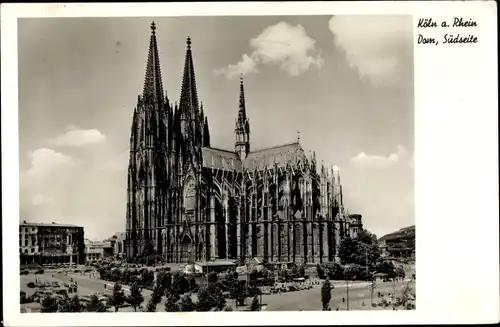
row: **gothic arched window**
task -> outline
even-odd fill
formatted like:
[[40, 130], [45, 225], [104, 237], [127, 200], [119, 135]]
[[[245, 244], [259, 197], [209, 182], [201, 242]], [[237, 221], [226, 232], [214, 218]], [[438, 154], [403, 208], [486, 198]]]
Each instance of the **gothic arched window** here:
[[194, 210], [196, 206], [196, 187], [195, 180], [191, 178], [190, 179], [189, 178], [184, 186], [183, 194], [184, 206], [185, 210]]

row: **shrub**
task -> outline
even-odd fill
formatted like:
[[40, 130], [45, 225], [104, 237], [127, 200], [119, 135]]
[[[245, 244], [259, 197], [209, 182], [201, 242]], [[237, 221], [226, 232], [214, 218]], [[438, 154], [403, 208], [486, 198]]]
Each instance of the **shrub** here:
[[215, 283], [219, 280], [218, 279], [217, 273], [212, 271], [212, 272], [209, 273], [207, 277], [208, 283]]
[[181, 312], [188, 312], [195, 311], [196, 307], [191, 298], [189, 295], [183, 295], [180, 300], [179, 307]]
[[199, 288], [199, 287], [196, 282], [196, 280], [194, 276], [190, 276], [188, 279], [189, 289], [194, 292], [196, 292]]
[[176, 295], [171, 292], [168, 292], [167, 290], [165, 306], [165, 311], [170, 312], [178, 312], [179, 310], [179, 308], [176, 303], [177, 301]]
[[325, 279], [326, 275], [325, 277], [325, 272], [321, 265], [319, 264], [318, 263], [316, 267], [317, 273], [317, 275], [319, 279]]
[[23, 304], [28, 302], [28, 300], [26, 296], [26, 292], [22, 291], [20, 291], [20, 303]]
[[86, 311], [91, 312], [105, 312], [107, 311], [106, 308], [102, 302], [101, 302], [96, 294], [94, 294], [90, 296], [90, 300], [87, 304], [86, 309]]
[[183, 274], [178, 272], [174, 275], [171, 288], [174, 293], [180, 295], [181, 295], [189, 291], [189, 283]]
[[256, 294], [253, 298], [253, 299], [250, 306], [250, 311], [259, 311], [259, 302], [258, 297]]
[[58, 308], [58, 304], [56, 299], [50, 296], [46, 296], [42, 301], [41, 303], [42, 307], [41, 308], [41, 312], [46, 313], [53, 312], [57, 312]]
[[321, 290], [321, 301], [323, 306], [323, 310], [327, 310], [331, 299], [331, 285], [328, 279], [323, 283]]
[[35, 288], [36, 286], [34, 282], [28, 282], [27, 285], [28, 288]]
[[126, 301], [133, 307], [135, 312], [137, 311], [137, 308], [144, 300], [143, 296], [141, 292], [137, 283], [134, 283], [131, 288], [130, 290], [130, 294], [127, 298]]
[[123, 290], [121, 285], [119, 283], [115, 283], [113, 290], [113, 294], [110, 296], [109, 301], [108, 303], [115, 308], [115, 312], [118, 312], [119, 307], [125, 302], [126, 298], [126, 297]]

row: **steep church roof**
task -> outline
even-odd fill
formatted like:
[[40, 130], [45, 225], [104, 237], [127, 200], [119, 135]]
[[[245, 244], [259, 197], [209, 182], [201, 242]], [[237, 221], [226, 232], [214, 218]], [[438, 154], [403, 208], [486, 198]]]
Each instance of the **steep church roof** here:
[[305, 157], [304, 151], [298, 142], [294, 143], [266, 148], [251, 152], [246, 159], [242, 162], [237, 154], [232, 151], [207, 147], [202, 148], [203, 162], [204, 167], [221, 170], [234, 171], [232, 170], [241, 171], [242, 169], [255, 170], [273, 169], [275, 163], [279, 167], [284, 167], [288, 164], [293, 165], [297, 165], [299, 161], [303, 161]]
[[238, 156], [234, 151], [230, 151], [214, 148], [204, 147], [203, 149], [202, 147], [203, 166], [207, 168], [211, 168], [221, 170], [234, 171], [232, 170], [241, 171], [242, 169], [242, 164]]
[[255, 170], [253, 169], [262, 170], [266, 168], [272, 168], [276, 163], [278, 167], [284, 167], [287, 163], [291, 165], [296, 165], [299, 161], [303, 161], [305, 157], [304, 151], [298, 142], [294, 142], [294, 143], [262, 149], [250, 152], [246, 159], [244, 160], [243, 164], [246, 169]]

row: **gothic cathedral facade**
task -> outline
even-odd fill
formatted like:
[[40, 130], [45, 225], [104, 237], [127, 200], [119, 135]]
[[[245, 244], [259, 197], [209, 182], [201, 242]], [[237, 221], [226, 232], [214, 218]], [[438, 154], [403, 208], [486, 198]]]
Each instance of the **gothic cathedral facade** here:
[[243, 79], [239, 87], [239, 105], [235, 127], [235, 148], [231, 151], [211, 147], [208, 119], [198, 98], [190, 37], [188, 38], [182, 82], [180, 101], [172, 105], [163, 89], [155, 24], [152, 23], [149, 49], [143, 93], [139, 96], [133, 114], [130, 142], [126, 223], [126, 255], [130, 257], [142, 255], [147, 247], [163, 256], [167, 262], [178, 263], [219, 259], [242, 259], [256, 257], [272, 262], [318, 263], [336, 260], [340, 241], [350, 233], [350, 218], [343, 205], [342, 190], [338, 169], [317, 166], [315, 154], [306, 155], [298, 142], [254, 151], [250, 146], [251, 132], [245, 100]]

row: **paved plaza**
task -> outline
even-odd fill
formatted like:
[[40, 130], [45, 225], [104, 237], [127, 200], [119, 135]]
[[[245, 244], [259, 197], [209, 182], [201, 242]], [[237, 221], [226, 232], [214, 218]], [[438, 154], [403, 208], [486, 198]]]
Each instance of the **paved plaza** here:
[[[78, 284], [78, 295], [82, 296], [89, 295], [96, 293], [111, 293], [114, 283], [98, 279], [94, 277], [89, 273], [82, 274], [78, 273], [60, 273], [48, 271], [41, 275], [21, 275], [21, 290], [26, 292], [29, 297], [36, 289], [26, 287], [28, 282], [34, 282], [36, 277], [40, 282], [48, 282], [57, 281], [61, 284], [68, 282], [72, 279]], [[317, 285], [313, 285], [313, 289], [278, 294], [262, 295], [263, 310], [270, 311], [301, 311], [322, 310], [321, 297], [321, 282]], [[349, 285], [349, 310], [380, 310], [382, 307], [372, 308], [370, 304], [370, 290], [368, 282], [354, 282]], [[332, 298], [330, 302], [331, 310], [347, 310], [347, 284], [343, 281], [333, 281]], [[389, 293], [393, 293], [395, 288], [396, 294], [400, 294], [405, 282], [401, 281], [393, 283], [390, 282], [386, 283], [378, 282], [373, 297], [373, 302], [376, 303], [381, 300], [376, 296], [380, 291], [387, 299]], [[34, 311], [38, 311], [41, 306], [37, 303], [22, 304], [23, 309], [29, 308]], [[143, 290], [142, 292], [144, 299], [143, 306], [145, 306], [151, 297], [152, 292], [148, 290]], [[246, 307], [236, 307], [234, 299], [228, 299], [227, 304], [235, 310], [246, 310]], [[161, 303], [157, 305], [157, 312], [164, 312], [165, 297]], [[119, 310], [123, 312], [133, 311], [132, 307], [124, 307]], [[415, 284], [413, 280], [410, 285], [414, 290]], [[126, 293], [129, 288], [128, 286], [123, 286]], [[196, 295], [192, 295], [193, 301], [197, 300]]]

